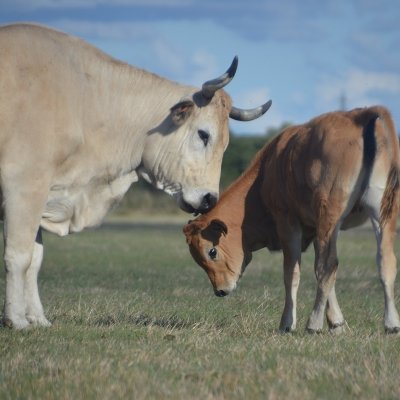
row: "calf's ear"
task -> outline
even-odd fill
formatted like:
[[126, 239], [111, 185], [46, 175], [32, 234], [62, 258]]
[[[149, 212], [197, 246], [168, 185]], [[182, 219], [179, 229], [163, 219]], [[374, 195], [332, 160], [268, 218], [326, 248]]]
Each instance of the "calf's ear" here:
[[227, 235], [228, 231], [228, 229], [225, 223], [222, 221], [218, 219], [213, 219], [210, 223], [210, 227], [217, 233], [218, 233], [220, 237], [223, 233], [223, 235]]
[[194, 105], [193, 101], [189, 100], [185, 100], [180, 102], [173, 106], [170, 110], [171, 114], [171, 118], [173, 122], [176, 126], [180, 126], [181, 125], [189, 118], [193, 111]]
[[203, 229], [204, 225], [199, 221], [194, 220], [194, 221], [189, 220], [187, 224], [183, 227], [183, 233], [185, 234], [186, 238], [187, 244], [190, 245], [192, 241], [192, 236], [197, 234]]

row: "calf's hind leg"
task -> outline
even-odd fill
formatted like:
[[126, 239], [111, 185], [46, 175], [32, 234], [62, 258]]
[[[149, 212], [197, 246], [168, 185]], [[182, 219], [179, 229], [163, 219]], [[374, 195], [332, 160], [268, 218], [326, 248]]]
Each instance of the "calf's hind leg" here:
[[396, 259], [393, 248], [396, 231], [396, 215], [395, 214], [382, 226], [375, 217], [371, 217], [377, 243], [377, 252], [376, 259], [380, 280], [382, 284], [384, 292], [385, 307], [384, 310], [384, 321], [385, 331], [388, 333], [400, 333], [400, 321], [398, 312], [395, 305], [394, 286], [397, 272]]
[[345, 323], [344, 318], [336, 297], [335, 287], [336, 279], [336, 271], [335, 273], [335, 277], [333, 285], [328, 297], [326, 313], [327, 322], [329, 327], [330, 332], [334, 334], [339, 334], [343, 332]]
[[338, 229], [337, 227], [330, 233], [317, 235], [314, 243], [315, 251], [315, 273], [317, 280], [317, 290], [316, 297], [313, 309], [307, 324], [307, 331], [311, 333], [322, 331], [325, 311], [329, 295], [332, 301], [336, 300], [335, 292], [333, 292], [338, 262], [337, 257], [336, 244]]
[[297, 294], [300, 281], [301, 246], [301, 242], [302, 238], [300, 229], [289, 231], [280, 227], [280, 236], [283, 244], [284, 266], [285, 303], [279, 327], [280, 331], [285, 332], [291, 332], [296, 329], [297, 299]]

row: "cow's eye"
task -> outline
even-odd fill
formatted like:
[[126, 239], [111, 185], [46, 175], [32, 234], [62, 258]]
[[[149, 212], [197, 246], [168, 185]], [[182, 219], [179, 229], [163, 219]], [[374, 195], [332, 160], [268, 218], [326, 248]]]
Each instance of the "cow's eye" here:
[[214, 247], [210, 249], [208, 253], [210, 258], [213, 260], [215, 260], [217, 256], [217, 249]]
[[198, 135], [199, 137], [202, 141], [205, 147], [206, 146], [207, 146], [209, 141], [210, 135], [207, 131], [202, 130], [198, 130]]

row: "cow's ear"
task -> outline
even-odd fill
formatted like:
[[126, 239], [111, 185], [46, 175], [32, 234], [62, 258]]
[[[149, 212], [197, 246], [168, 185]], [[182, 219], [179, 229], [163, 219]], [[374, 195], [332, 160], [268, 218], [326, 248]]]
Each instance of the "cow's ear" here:
[[183, 233], [185, 234], [187, 243], [188, 244], [190, 245], [192, 240], [192, 236], [197, 234], [203, 229], [204, 225], [204, 224], [199, 221], [195, 220], [193, 221], [189, 220], [187, 224], [183, 227]]
[[193, 112], [194, 104], [191, 100], [185, 100], [178, 103], [172, 107], [170, 111], [172, 120], [175, 125], [178, 126], [182, 125], [190, 116]]
[[218, 219], [213, 219], [210, 223], [210, 227], [219, 234], [220, 237], [223, 233], [223, 235], [227, 235], [228, 231], [228, 229], [225, 223], [222, 221]]

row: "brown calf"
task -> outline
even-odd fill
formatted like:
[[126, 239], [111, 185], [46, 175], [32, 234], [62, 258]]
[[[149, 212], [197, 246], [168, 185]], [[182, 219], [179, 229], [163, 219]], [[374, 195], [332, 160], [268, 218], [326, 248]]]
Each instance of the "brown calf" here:
[[385, 303], [384, 324], [388, 333], [400, 333], [400, 323], [394, 300], [394, 285], [396, 274], [396, 260], [393, 249], [399, 205], [400, 175], [399, 142], [391, 116], [385, 108], [377, 106], [344, 112], [335, 112], [322, 115], [302, 125], [289, 127], [265, 146], [255, 157], [249, 168], [224, 193], [214, 209], [186, 225], [184, 231], [193, 258], [207, 273], [217, 296], [225, 296], [231, 292], [250, 261], [252, 252], [264, 247], [273, 250], [283, 250], [284, 266], [285, 304], [279, 328], [284, 331], [293, 331], [296, 326], [296, 299], [300, 276], [301, 254], [313, 240], [315, 251], [315, 272], [318, 285], [314, 307], [307, 325], [308, 332], [322, 331], [325, 309], [329, 328], [335, 332], [340, 332], [344, 324], [344, 319], [336, 298], [335, 283], [338, 264], [336, 245], [339, 230], [357, 226], [370, 218], [377, 240], [377, 264], [384, 291]]

